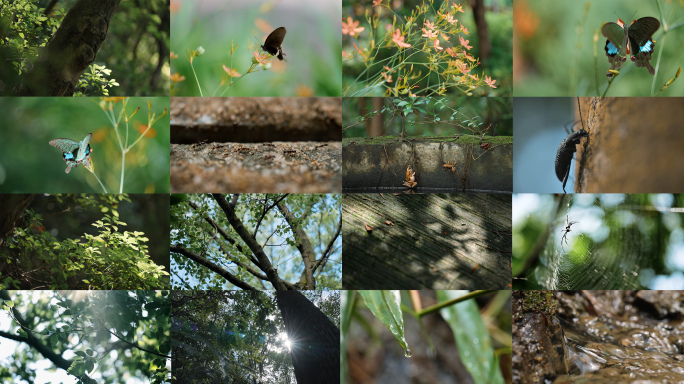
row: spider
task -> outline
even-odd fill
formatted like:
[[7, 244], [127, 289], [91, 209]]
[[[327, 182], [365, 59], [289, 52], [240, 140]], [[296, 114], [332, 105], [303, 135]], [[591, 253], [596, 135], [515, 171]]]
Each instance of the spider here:
[[569, 222], [569, 218], [566, 214], [566, 226], [564, 230], [561, 231], [564, 232], [563, 236], [561, 240], [561, 246], [563, 249], [563, 242], [564, 240], [567, 245], [568, 243], [567, 238], [567, 234], [572, 230], [570, 229], [572, 225], [577, 223], [579, 223], [575, 221]]

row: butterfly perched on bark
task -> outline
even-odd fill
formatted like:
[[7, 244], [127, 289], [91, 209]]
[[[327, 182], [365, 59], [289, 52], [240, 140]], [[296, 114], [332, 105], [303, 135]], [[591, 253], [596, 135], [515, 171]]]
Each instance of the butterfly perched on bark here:
[[284, 54], [282, 50], [282, 45], [284, 38], [286, 34], [286, 29], [283, 27], [279, 27], [269, 34], [261, 48], [265, 51], [274, 56], [277, 56], [279, 60], [283, 60]]
[[650, 63], [651, 56], [654, 50], [655, 43], [652, 39], [652, 35], [659, 29], [660, 23], [655, 17], [643, 17], [626, 26], [622, 20], [618, 18], [618, 23], [604, 23], [601, 29], [602, 33], [607, 39], [605, 49], [611, 67], [607, 74], [607, 78], [612, 78], [614, 70], [619, 70], [628, 57], [631, 53], [631, 59], [637, 67], [646, 67], [651, 75], [655, 75], [655, 70]]
[[67, 166], [65, 173], [69, 173], [72, 167], [76, 167], [83, 163], [88, 169], [90, 166], [90, 155], [92, 151], [90, 147], [89, 142], [92, 136], [91, 132], [80, 142], [69, 139], [63, 138], [54, 139], [49, 142], [49, 144], [59, 149], [63, 152], [63, 158], [66, 162]]

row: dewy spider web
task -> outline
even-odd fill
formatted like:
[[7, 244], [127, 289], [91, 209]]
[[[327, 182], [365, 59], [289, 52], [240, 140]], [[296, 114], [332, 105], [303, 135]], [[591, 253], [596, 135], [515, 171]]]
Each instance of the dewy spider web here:
[[[612, 194], [608, 195], [578, 195], [563, 197], [557, 218], [551, 225], [549, 239], [540, 257], [541, 264], [535, 271], [537, 281], [547, 289], [640, 289], [645, 283], [640, 280], [642, 273], [649, 277], [653, 275], [652, 265], [660, 260], [657, 255], [663, 255], [660, 246], [658, 233], [662, 228], [662, 213], [649, 208], [648, 195], [629, 195]], [[567, 245], [562, 239], [569, 221], [575, 221], [567, 235]]]

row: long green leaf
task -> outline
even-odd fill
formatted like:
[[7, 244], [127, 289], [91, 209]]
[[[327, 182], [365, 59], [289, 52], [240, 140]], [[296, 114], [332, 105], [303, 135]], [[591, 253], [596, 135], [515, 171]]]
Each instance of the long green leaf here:
[[[440, 310], [440, 313], [450, 326], [455, 338], [460, 357], [476, 383], [497, 384], [503, 384], [504, 380], [498, 367], [498, 360], [495, 356], [490, 337], [482, 320], [476, 302], [471, 299]], [[468, 291], [435, 291], [439, 302], [457, 298], [469, 293]]]
[[406, 341], [405, 337], [403, 317], [400, 306], [401, 306], [400, 291], [396, 290], [359, 290], [359, 292], [364, 299], [366, 305], [371, 311], [394, 335], [405, 350], [405, 356], [410, 357], [411, 353]]

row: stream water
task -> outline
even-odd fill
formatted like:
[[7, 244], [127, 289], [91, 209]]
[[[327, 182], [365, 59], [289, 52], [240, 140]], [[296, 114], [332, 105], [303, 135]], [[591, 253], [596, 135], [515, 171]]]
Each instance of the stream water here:
[[514, 309], [513, 340], [513, 382], [524, 384], [608, 383], [613, 384], [684, 384], [684, 291], [555, 291], [545, 307], [533, 307], [532, 294], [521, 293], [514, 296]]
[[557, 376], [552, 383], [654, 383], [684, 383], [684, 313], [684, 294], [667, 291], [658, 295], [643, 291], [586, 291], [579, 295], [562, 295], [559, 315], [565, 336], [569, 374]]

